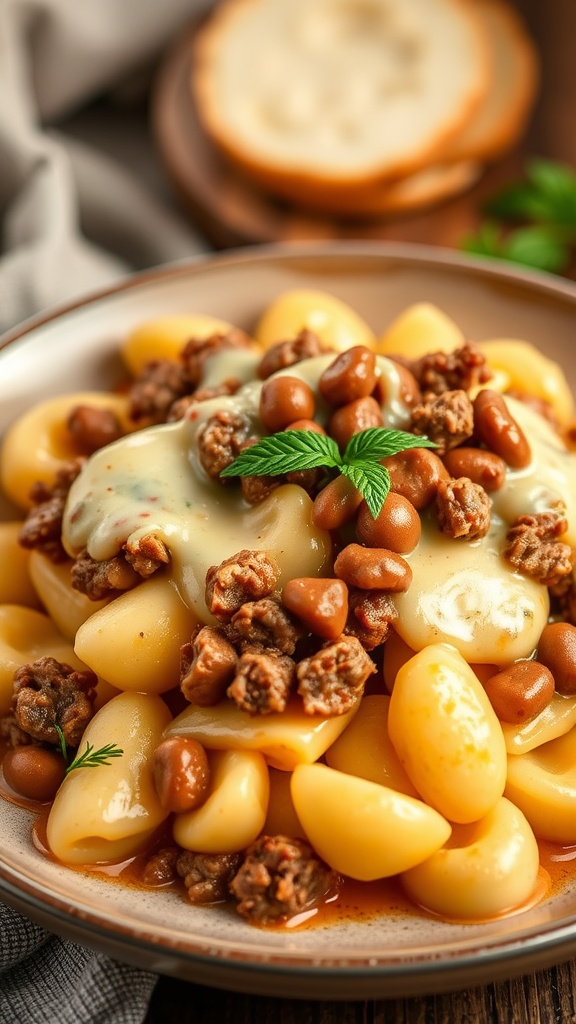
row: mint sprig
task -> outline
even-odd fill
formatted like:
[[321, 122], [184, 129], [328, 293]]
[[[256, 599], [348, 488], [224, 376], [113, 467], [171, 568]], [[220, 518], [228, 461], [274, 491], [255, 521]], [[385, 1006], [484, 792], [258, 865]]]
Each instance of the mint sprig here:
[[[572, 168], [558, 162], [541, 159], [533, 159], [526, 164], [524, 180], [508, 184], [484, 204], [483, 210], [489, 219], [483, 222], [477, 232], [462, 239], [461, 248], [476, 255], [498, 258], [554, 273], [562, 273], [569, 267], [576, 243], [576, 174]], [[515, 223], [522, 226], [510, 228]]]
[[380, 460], [410, 448], [435, 448], [436, 444], [425, 437], [380, 427], [371, 427], [356, 434], [350, 439], [342, 455], [334, 440], [328, 436], [311, 431], [299, 430], [286, 430], [261, 439], [257, 443], [243, 451], [233, 462], [220, 473], [221, 477], [281, 475], [299, 470], [324, 467], [337, 470], [349, 479], [362, 495], [374, 519], [378, 517], [390, 489], [390, 476], [386, 467], [382, 465]]

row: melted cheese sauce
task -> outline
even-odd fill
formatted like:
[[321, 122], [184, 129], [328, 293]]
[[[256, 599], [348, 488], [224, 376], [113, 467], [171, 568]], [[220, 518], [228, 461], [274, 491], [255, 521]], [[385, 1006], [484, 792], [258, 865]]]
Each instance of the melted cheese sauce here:
[[[197, 457], [197, 438], [209, 417], [222, 408], [249, 418], [255, 436], [262, 433], [257, 414], [262, 383], [252, 379], [258, 359], [256, 353], [231, 350], [213, 357], [207, 365], [206, 386], [234, 376], [246, 381], [235, 395], [219, 397], [193, 406], [183, 421], [148, 428], [127, 436], [95, 454], [72, 486], [63, 523], [64, 544], [71, 555], [85, 549], [98, 561], [116, 555], [122, 545], [152, 531], [162, 536], [171, 554], [171, 573], [185, 602], [206, 622], [210, 618], [203, 599], [206, 570], [243, 548], [265, 549], [277, 559], [281, 569], [281, 584], [298, 576], [331, 575], [331, 541], [328, 534], [312, 525], [310, 497], [294, 484], [280, 487], [258, 506], [246, 506], [236, 485], [224, 486], [208, 479]], [[504, 664], [532, 654], [550, 611], [547, 589], [512, 569], [502, 556], [508, 526], [521, 514], [545, 511], [563, 502], [571, 528], [566, 540], [576, 544], [576, 462], [547, 423], [525, 404], [509, 399], [511, 411], [529, 438], [534, 458], [525, 470], [509, 470], [504, 488], [492, 495], [492, 523], [487, 537], [472, 542], [448, 539], [440, 532], [430, 509], [423, 516], [422, 538], [409, 558], [414, 580], [406, 593], [394, 596], [399, 616], [396, 630], [415, 651], [435, 642], [450, 642], [472, 663]], [[385, 425], [399, 430], [407, 426], [409, 412], [401, 397], [400, 377], [394, 362], [379, 355], [377, 362], [385, 397], [382, 407]], [[306, 381], [315, 391], [320, 374], [334, 359], [332, 353], [301, 362], [280, 372]], [[317, 418], [322, 423], [328, 412], [318, 397]]]

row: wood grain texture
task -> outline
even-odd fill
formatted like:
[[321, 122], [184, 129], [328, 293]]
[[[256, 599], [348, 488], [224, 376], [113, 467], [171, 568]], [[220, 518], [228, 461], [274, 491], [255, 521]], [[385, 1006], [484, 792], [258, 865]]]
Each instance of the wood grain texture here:
[[[159, 980], [144, 1024], [339, 1024], [576, 1024], [576, 961], [519, 978], [462, 992], [414, 999], [338, 1003], [272, 999], [239, 995], [165, 978]], [[451, 245], [479, 220], [479, 201], [501, 183], [517, 175], [525, 153], [567, 161], [576, 166], [576, 63], [574, 59], [574, 39], [576, 35], [576, 3], [572, 0], [517, 0], [516, 5], [525, 17], [540, 50], [542, 65], [542, 78], [540, 94], [523, 149], [492, 169], [478, 188], [438, 210], [365, 229], [364, 236]], [[235, 244], [238, 240], [225, 224], [210, 223], [213, 238], [218, 245]], [[293, 227], [297, 237], [313, 237], [321, 231], [320, 224], [304, 219]], [[346, 237], [355, 232], [352, 225], [323, 237]]]

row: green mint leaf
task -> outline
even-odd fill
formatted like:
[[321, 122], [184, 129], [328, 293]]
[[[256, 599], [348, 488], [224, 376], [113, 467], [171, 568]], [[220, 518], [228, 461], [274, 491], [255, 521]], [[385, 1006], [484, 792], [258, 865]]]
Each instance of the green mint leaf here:
[[422, 447], [435, 448], [436, 444], [423, 436], [418, 436], [403, 431], [377, 427], [366, 429], [352, 436], [346, 447], [343, 457], [344, 463], [348, 465], [362, 465], [366, 462], [376, 462], [385, 457], [396, 454], [409, 448]]
[[539, 159], [534, 159], [527, 164], [527, 177], [539, 199], [545, 204], [547, 216], [533, 219], [544, 219], [548, 222], [566, 226], [576, 226], [576, 173], [569, 167], [558, 162]]
[[66, 769], [66, 775], [76, 769], [94, 767], [100, 765], [108, 765], [111, 758], [116, 758], [122, 756], [124, 751], [113, 743], [110, 743], [95, 751], [92, 745], [87, 744], [85, 751], [77, 756]]
[[240, 454], [233, 462], [221, 472], [220, 477], [278, 475], [298, 470], [321, 467], [338, 467], [342, 461], [337, 444], [331, 437], [311, 431], [301, 430], [282, 431], [282, 432], [263, 438]]
[[342, 474], [346, 476], [361, 493], [373, 518], [377, 518], [382, 508], [390, 489], [390, 476], [388, 470], [378, 462], [356, 465], [344, 464], [341, 468]]
[[461, 241], [460, 245], [463, 250], [475, 255], [498, 258], [504, 258], [503, 236], [500, 227], [492, 221], [488, 221], [481, 225], [478, 231], [475, 235], [469, 235], [464, 237]]
[[508, 260], [542, 270], [554, 273], [559, 273], [566, 269], [570, 260], [570, 250], [553, 228], [542, 225], [533, 225], [513, 231], [506, 240], [505, 249], [505, 255]]
[[503, 221], [547, 221], [550, 213], [547, 199], [543, 197], [529, 183], [523, 182], [507, 186], [485, 203], [483, 209], [490, 216]]

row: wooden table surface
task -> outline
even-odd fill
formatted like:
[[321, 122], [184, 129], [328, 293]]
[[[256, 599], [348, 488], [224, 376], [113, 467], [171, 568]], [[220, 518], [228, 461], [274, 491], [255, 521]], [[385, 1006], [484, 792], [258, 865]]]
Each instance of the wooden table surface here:
[[[574, 961], [516, 979], [456, 993], [419, 998], [342, 1002], [275, 999], [235, 994], [163, 977], [158, 982], [145, 1024], [263, 1024], [576, 1024], [576, 965]], [[524, 146], [525, 153], [568, 161], [576, 168], [576, 63], [574, 59], [574, 40], [576, 36], [576, 0], [517, 0], [538, 45], [542, 61], [542, 80], [539, 98]], [[461, 198], [438, 212], [390, 224], [385, 237], [403, 240], [429, 241], [434, 244], [448, 244], [458, 225], [475, 216], [476, 210], [466, 209], [466, 201]]]

